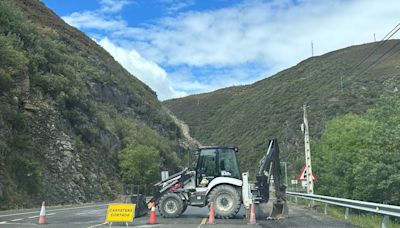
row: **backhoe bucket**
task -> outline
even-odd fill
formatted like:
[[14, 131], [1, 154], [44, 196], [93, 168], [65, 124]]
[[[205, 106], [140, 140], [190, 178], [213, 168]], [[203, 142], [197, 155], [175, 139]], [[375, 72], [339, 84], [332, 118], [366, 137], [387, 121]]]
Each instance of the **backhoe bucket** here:
[[133, 195], [128, 195], [127, 199], [125, 203], [131, 203], [136, 205], [135, 212], [135, 217], [140, 217], [146, 215], [148, 211], [147, 205], [145, 201], [145, 197], [141, 194], [131, 194]]
[[267, 219], [274, 220], [279, 219], [283, 219], [287, 217], [288, 217], [288, 209], [286, 201], [282, 201], [284, 200], [280, 201], [275, 201], [273, 202], [273, 206], [271, 214]]

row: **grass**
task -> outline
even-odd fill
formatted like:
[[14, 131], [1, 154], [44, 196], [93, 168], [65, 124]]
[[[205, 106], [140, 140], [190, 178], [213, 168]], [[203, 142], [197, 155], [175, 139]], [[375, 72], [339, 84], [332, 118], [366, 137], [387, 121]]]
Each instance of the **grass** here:
[[[328, 216], [342, 221], [347, 221], [350, 223], [364, 228], [380, 228], [383, 220], [383, 216], [371, 213], [365, 213], [358, 210], [352, 209], [349, 210], [349, 215], [347, 220], [345, 218], [345, 208], [331, 205], [328, 205]], [[389, 222], [388, 228], [400, 228], [399, 220], [394, 221], [394, 217], [390, 217]], [[315, 207], [314, 205], [315, 210], [321, 213], [324, 213], [324, 203], [315, 202]], [[309, 204], [309, 200], [302, 199], [298, 198], [297, 205], [308, 206]], [[289, 202], [295, 203], [294, 197], [289, 197]]]

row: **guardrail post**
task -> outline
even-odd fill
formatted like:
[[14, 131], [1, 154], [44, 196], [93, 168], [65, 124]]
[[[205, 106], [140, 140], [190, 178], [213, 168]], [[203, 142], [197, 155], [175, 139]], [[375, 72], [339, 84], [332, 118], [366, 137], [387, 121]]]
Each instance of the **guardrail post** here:
[[324, 208], [324, 214], [327, 215], [328, 213], [328, 205], [329, 204], [325, 203]]
[[310, 208], [314, 208], [315, 204], [315, 202], [316, 201], [312, 200], [310, 202]]
[[298, 204], [298, 198], [299, 197], [295, 196], [295, 203]]
[[349, 208], [345, 208], [345, 220], [347, 220], [349, 215]]
[[384, 217], [382, 223], [381, 228], [387, 228], [389, 224], [389, 216], [388, 215], [384, 215]]
[[308, 204], [308, 207], [313, 209], [315, 205], [315, 201], [314, 200], [310, 200]]

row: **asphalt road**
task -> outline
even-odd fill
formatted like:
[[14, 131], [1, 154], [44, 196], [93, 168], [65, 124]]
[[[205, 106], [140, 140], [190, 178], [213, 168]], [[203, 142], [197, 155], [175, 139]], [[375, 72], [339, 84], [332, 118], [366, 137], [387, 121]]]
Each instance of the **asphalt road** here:
[[[128, 226], [137, 227], [194, 228], [218, 227], [225, 228], [230, 228], [250, 226], [251, 227], [355, 227], [348, 223], [335, 220], [322, 214], [309, 209], [290, 204], [289, 207], [289, 218], [282, 220], [269, 220], [258, 218], [257, 225], [248, 225], [248, 220], [244, 219], [244, 212], [243, 208], [234, 219], [224, 220], [216, 219], [215, 225], [207, 225], [208, 208], [202, 208], [188, 207], [187, 211], [180, 217], [175, 219], [167, 219], [157, 216], [157, 224], [152, 225], [147, 224], [148, 216], [135, 218], [133, 223]], [[108, 204], [93, 204], [87, 205], [68, 207], [46, 208], [47, 223], [42, 227], [55, 227], [59, 228], [80, 227], [108, 227], [109, 225], [104, 222]], [[0, 212], [0, 227], [37, 227], [40, 208], [20, 211], [4, 211]], [[122, 227], [126, 224], [120, 223], [113, 223], [112, 226], [118, 226]]]

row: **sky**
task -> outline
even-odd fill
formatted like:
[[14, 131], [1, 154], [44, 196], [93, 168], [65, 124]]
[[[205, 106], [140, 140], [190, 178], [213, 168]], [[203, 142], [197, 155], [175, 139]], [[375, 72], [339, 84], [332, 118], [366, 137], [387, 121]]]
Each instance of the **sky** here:
[[[159, 99], [163, 100], [207, 92], [226, 87], [249, 84], [265, 78], [294, 65], [312, 56], [311, 45], [312, 41], [315, 56], [346, 47], [380, 40], [394, 27], [400, 22], [400, 5], [398, 0], [234, 0], [72, 0], [65, 1], [52, 0], [42, 0], [45, 4], [59, 15], [66, 22], [84, 32], [110, 53], [116, 60], [132, 74], [151, 87], [157, 94]], [[400, 38], [398, 34], [391, 38]]]

